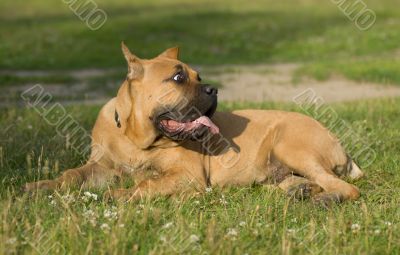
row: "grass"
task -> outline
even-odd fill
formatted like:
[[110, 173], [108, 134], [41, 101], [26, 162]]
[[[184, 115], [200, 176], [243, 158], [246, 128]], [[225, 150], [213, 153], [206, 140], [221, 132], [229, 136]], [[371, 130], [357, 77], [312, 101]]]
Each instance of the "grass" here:
[[22, 76], [7, 74], [2, 74], [4, 75], [0, 75], [0, 86], [12, 86], [19, 85], [32, 84], [32, 83], [36, 84], [40, 83], [41, 84], [69, 84], [77, 81], [75, 79], [69, 76], [63, 75], [57, 75], [35, 76]]
[[[178, 0], [164, 1], [149, 0], [111, 2], [104, 0], [96, 0], [97, 6], [107, 13], [108, 20], [100, 30], [92, 31], [77, 17], [63, 1], [35, 0], [24, 2], [5, 0], [0, 3], [0, 22], [5, 25], [0, 27], [0, 35], [6, 40], [0, 40], [0, 69], [66, 69], [126, 67], [120, 51], [120, 41], [125, 40], [135, 54], [144, 57], [153, 57], [169, 46], [180, 45], [182, 50], [182, 60], [191, 64], [210, 65], [295, 62], [331, 68], [326, 63], [333, 65], [335, 71], [357, 80], [386, 81], [382, 74], [388, 73], [393, 76], [393, 70], [398, 70], [400, 66], [395, 59], [398, 54], [400, 35], [400, 16], [395, 7], [398, 3], [394, 0], [364, 1], [376, 14], [376, 23], [368, 31], [360, 31], [342, 12], [332, 1], [309, 0], [305, 1], [289, 1], [255, 0], [250, 3], [237, 0], [227, 0], [213, 1], [209, 0], [191, 1]], [[356, 70], [349, 63], [342, 64], [348, 60], [358, 61]], [[388, 82], [399, 83], [399, 77], [388, 77]], [[368, 65], [364, 65], [362, 58], [370, 58]], [[365, 74], [374, 69], [375, 75], [369, 76]]]
[[305, 65], [297, 70], [294, 76], [294, 80], [299, 79], [304, 76], [310, 76], [315, 78], [318, 80], [328, 80], [332, 75], [337, 74], [345, 76], [346, 78], [361, 82], [372, 82], [382, 84], [389, 84], [400, 85], [400, 75], [398, 71], [399, 70], [400, 62], [394, 59], [392, 60], [378, 58], [373, 59], [357, 60], [349, 61], [325, 62], [309, 64]]
[[[341, 118], [352, 125], [359, 135], [368, 140], [377, 154], [376, 160], [365, 170], [367, 177], [355, 183], [362, 190], [362, 198], [356, 202], [346, 202], [327, 211], [314, 206], [307, 201], [293, 203], [280, 192], [263, 186], [253, 185], [214, 190], [201, 196], [153, 199], [139, 201], [132, 204], [105, 203], [101, 201], [102, 190], [91, 190], [89, 194], [79, 190], [73, 190], [68, 193], [50, 193], [38, 194], [31, 197], [18, 193], [22, 183], [47, 176], [55, 177], [60, 170], [78, 166], [84, 162], [86, 158], [68, 147], [65, 137], [57, 135], [55, 128], [49, 125], [33, 110], [9, 108], [0, 110], [1, 149], [0, 156], [0, 254], [53, 254], [57, 253], [78, 254], [150, 254], [202, 253], [221, 254], [374, 254], [398, 254], [400, 239], [399, 225], [400, 215], [399, 206], [400, 178], [398, 171], [400, 163], [399, 154], [399, 109], [400, 99], [381, 99], [341, 104], [332, 106]], [[100, 108], [96, 106], [71, 106], [66, 109], [86, 130], [90, 130]], [[293, 104], [269, 103], [232, 103], [220, 105], [220, 111], [252, 107], [267, 109], [274, 108], [301, 111], [299, 107]], [[98, 194], [97, 201], [92, 194]]]

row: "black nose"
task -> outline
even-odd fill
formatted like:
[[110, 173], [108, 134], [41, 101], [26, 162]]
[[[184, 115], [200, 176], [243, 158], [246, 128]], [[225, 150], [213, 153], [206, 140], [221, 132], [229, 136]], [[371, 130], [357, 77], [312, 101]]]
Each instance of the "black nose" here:
[[211, 95], [217, 95], [218, 93], [218, 89], [207, 85], [206, 84], [203, 88], [203, 90], [206, 94]]

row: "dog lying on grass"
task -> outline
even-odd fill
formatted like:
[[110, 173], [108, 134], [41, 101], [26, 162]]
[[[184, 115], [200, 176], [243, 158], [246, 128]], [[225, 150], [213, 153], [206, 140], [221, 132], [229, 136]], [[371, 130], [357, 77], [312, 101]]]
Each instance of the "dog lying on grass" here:
[[[347, 199], [355, 200], [361, 195], [355, 186], [344, 181], [341, 177], [348, 176], [353, 179], [360, 178], [363, 174], [359, 168], [347, 155], [337, 138], [313, 118], [297, 113], [272, 110], [243, 110], [231, 112], [216, 112], [218, 90], [202, 82], [198, 73], [186, 64], [178, 60], [178, 48], [168, 49], [154, 59], [141, 59], [131, 53], [122, 42], [122, 50], [128, 66], [128, 73], [115, 98], [111, 99], [101, 110], [92, 131], [92, 153], [87, 163], [81, 167], [67, 170], [55, 180], [44, 180], [26, 184], [24, 188], [28, 192], [40, 189], [65, 189], [73, 186], [94, 187], [108, 185], [115, 177], [134, 176], [135, 180], [141, 179], [136, 186], [128, 189], [108, 190], [105, 195], [108, 198], [126, 200], [130, 201], [144, 196], [171, 195], [186, 190], [203, 190], [208, 186], [247, 185], [253, 183], [259, 183], [278, 186], [289, 195], [299, 199], [310, 198], [315, 202], [326, 206], [334, 202], [340, 202]], [[139, 178], [149, 169], [157, 171], [157, 177]]]

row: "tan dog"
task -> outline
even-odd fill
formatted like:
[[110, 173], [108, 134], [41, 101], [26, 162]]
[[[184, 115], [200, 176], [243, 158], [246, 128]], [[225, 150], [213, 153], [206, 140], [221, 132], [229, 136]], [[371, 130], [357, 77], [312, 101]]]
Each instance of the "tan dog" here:
[[[231, 112], [215, 112], [217, 105], [217, 90], [207, 85], [202, 84], [197, 72], [178, 60], [178, 48], [170, 48], [154, 59], [140, 59], [131, 53], [123, 43], [122, 50], [128, 64], [127, 78], [119, 89], [117, 97], [110, 100], [102, 109], [94, 126], [92, 136], [92, 154], [86, 165], [65, 171], [62, 176], [54, 180], [46, 180], [26, 184], [25, 190], [66, 188], [75, 185], [81, 185], [85, 187], [107, 185], [116, 177], [134, 175], [136, 180], [141, 179], [135, 187], [128, 189], [120, 189], [106, 192], [107, 197], [131, 200], [144, 196], [169, 195], [185, 190], [204, 190], [206, 186], [247, 185], [254, 183], [275, 184], [296, 198], [313, 197], [314, 201], [324, 204], [359, 198], [359, 190], [338, 177], [348, 176], [354, 179], [361, 177], [362, 173], [346, 154], [338, 140], [315, 120], [299, 113], [270, 110], [244, 110]], [[156, 177], [143, 177], [151, 170], [156, 173]]]

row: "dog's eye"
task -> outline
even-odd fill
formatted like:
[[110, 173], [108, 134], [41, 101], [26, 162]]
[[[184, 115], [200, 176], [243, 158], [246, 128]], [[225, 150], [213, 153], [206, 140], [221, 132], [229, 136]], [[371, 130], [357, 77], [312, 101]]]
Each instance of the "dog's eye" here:
[[173, 76], [173, 80], [177, 82], [178, 83], [182, 83], [184, 82], [186, 78], [185, 75], [180, 72], [178, 73]]

